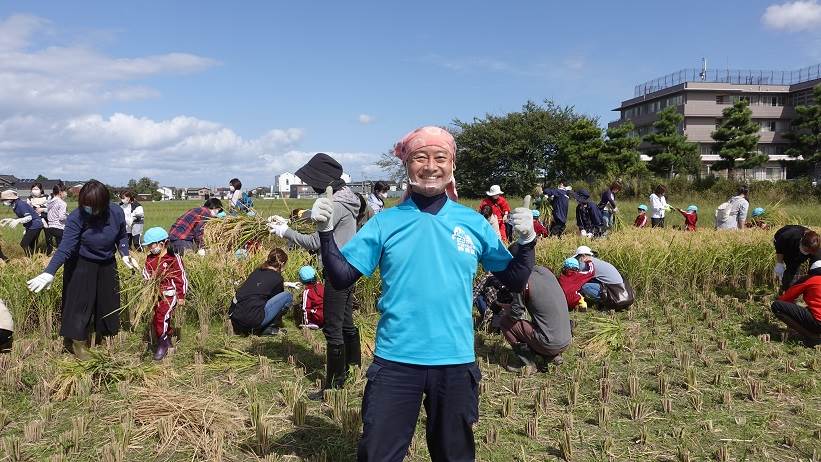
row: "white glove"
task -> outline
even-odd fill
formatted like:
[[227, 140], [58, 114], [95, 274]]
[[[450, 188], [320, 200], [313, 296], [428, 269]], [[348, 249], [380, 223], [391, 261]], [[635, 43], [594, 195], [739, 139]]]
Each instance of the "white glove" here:
[[284, 237], [284, 234], [289, 228], [287, 223], [277, 222], [268, 222], [267, 226], [271, 234], [275, 234], [280, 238]]
[[15, 219], [9, 218], [3, 218], [5, 219], [0, 219], [0, 227], [8, 226], [10, 222], [14, 220]]
[[16, 219], [11, 219], [7, 224], [8, 227], [14, 229], [18, 224], [23, 223], [30, 221], [30, 218], [27, 220], [23, 218], [18, 218]]
[[284, 282], [284, 287], [289, 288], [296, 289], [300, 289], [302, 286], [302, 284], [298, 282]]
[[319, 197], [314, 203], [311, 210], [311, 219], [317, 223], [317, 231], [322, 232], [333, 231], [333, 188], [329, 185], [326, 189], [324, 197]]
[[269, 223], [283, 223], [287, 224], [289, 220], [285, 218], [278, 215], [273, 215], [268, 217], [267, 217], [266, 221]]
[[54, 279], [53, 275], [45, 272], [28, 281], [27, 282], [27, 286], [30, 291], [37, 293], [41, 292], [44, 289], [48, 289], [51, 285]]
[[774, 268], [774, 274], [779, 280], [782, 279], [785, 271], [786, 267], [784, 263], [776, 263], [776, 264]]
[[205, 256], [206, 254], [206, 250], [204, 248], [200, 248], [197, 252], [197, 255], [201, 256]]
[[514, 209], [511, 215], [512, 222], [514, 227], [514, 231], [518, 236], [518, 244], [526, 244], [534, 240], [536, 237], [533, 220], [533, 215], [530, 208], [531, 196], [527, 195], [524, 199], [523, 206]]
[[127, 268], [134, 271], [139, 269], [139, 264], [136, 259], [130, 256], [123, 256], [122, 259], [123, 262], [126, 267]]

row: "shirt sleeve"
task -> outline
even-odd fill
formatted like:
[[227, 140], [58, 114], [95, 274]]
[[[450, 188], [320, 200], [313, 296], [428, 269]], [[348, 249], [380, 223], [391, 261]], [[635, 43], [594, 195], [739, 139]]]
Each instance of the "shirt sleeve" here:
[[501, 271], [507, 268], [508, 264], [513, 258], [500, 238], [498, 233], [485, 221], [481, 223], [480, 239], [482, 240], [481, 246], [482, 252], [478, 259], [486, 271]]
[[[342, 254], [349, 263], [361, 273], [366, 276], [370, 277], [376, 269], [380, 261], [384, 243], [381, 236], [380, 215], [376, 215], [374, 219], [370, 220], [354, 235], [352, 239], [345, 244], [341, 250]], [[487, 230], [493, 232], [489, 225], [486, 225]], [[498, 235], [493, 234], [498, 241]]]
[[116, 240], [119, 253], [123, 256], [129, 256], [129, 240], [126, 228], [126, 223], [124, 213], [121, 208], [115, 206], [114, 210], [119, 212], [115, 217], [118, 227]]
[[806, 287], [806, 283], [798, 283], [791, 286], [780, 296], [779, 296], [778, 300], [786, 302], [794, 302], [798, 297], [798, 296], [802, 295]]
[[82, 223], [79, 212], [70, 214], [67, 221], [62, 239], [53, 257], [44, 271], [49, 274], [54, 275], [57, 271], [65, 262], [76, 254], [79, 244], [82, 231]]
[[173, 270], [170, 276], [175, 285], [176, 293], [178, 299], [184, 299], [188, 289], [188, 285], [187, 274], [186, 274], [182, 259], [179, 255], [175, 255], [175, 261]]

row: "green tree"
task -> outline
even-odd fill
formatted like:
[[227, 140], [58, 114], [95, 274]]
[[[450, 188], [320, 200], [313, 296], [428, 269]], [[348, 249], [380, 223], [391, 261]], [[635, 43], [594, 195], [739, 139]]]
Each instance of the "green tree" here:
[[153, 200], [160, 200], [162, 196], [157, 190], [159, 187], [159, 183], [147, 177], [143, 177], [138, 180], [130, 179], [127, 186], [129, 190], [130, 190], [137, 194], [150, 194]]
[[35, 180], [37, 182], [41, 182], [48, 181], [48, 178], [45, 176], [39, 173]]
[[795, 157], [802, 156], [805, 162], [812, 164], [816, 164], [821, 162], [821, 84], [814, 86], [813, 93], [813, 103], [806, 105], [800, 105], [795, 108], [796, 115], [791, 124], [791, 131], [785, 136], [794, 143], [786, 152], [790, 156]]
[[685, 135], [679, 132], [679, 126], [685, 117], [678, 112], [675, 106], [670, 106], [658, 113], [658, 120], [653, 124], [654, 132], [645, 135], [644, 140], [653, 146], [648, 153], [651, 158], [649, 165], [650, 170], [659, 175], [666, 175], [671, 178], [676, 174], [698, 174], [700, 167], [700, 157], [698, 153], [698, 146], [694, 143], [688, 142]]
[[546, 179], [555, 179], [562, 175], [563, 167], [555, 160], [559, 152], [558, 146], [562, 137], [572, 124], [581, 118], [571, 106], [562, 107], [549, 100], [540, 105], [531, 101], [525, 104], [520, 111], [498, 116], [488, 114], [483, 118], [476, 118], [469, 122], [456, 119], [452, 122], [455, 127], [454, 134], [458, 148], [455, 176], [459, 185], [460, 192], [468, 196], [481, 196], [491, 184], [499, 184], [506, 193], [512, 195], [521, 195], [530, 193], [535, 185]]
[[591, 181], [605, 174], [607, 170], [604, 162], [600, 155], [604, 144], [601, 130], [594, 120], [584, 117], [575, 121], [565, 132], [560, 139], [557, 152], [553, 158], [553, 163], [565, 178], [581, 179]]
[[735, 179], [734, 169], [745, 169], [758, 167], [767, 161], [768, 156], [759, 152], [756, 148], [760, 137], [760, 125], [752, 121], [752, 113], [748, 101], [741, 99], [731, 106], [723, 110], [720, 126], [711, 135], [716, 142], [715, 149], [721, 159], [712, 166], [714, 170], [727, 170], [729, 180]]
[[637, 176], [646, 172], [647, 168], [646, 164], [642, 162], [638, 148], [641, 142], [641, 138], [632, 134], [635, 128], [631, 120], [624, 123], [607, 129], [606, 134], [607, 138], [605, 140], [601, 150], [601, 159], [605, 166], [607, 175], [613, 177], [618, 177]]
[[375, 165], [381, 168], [388, 176], [392, 181], [401, 182], [407, 179], [407, 171], [400, 159], [395, 156], [392, 149], [382, 153], [379, 158], [375, 163]]

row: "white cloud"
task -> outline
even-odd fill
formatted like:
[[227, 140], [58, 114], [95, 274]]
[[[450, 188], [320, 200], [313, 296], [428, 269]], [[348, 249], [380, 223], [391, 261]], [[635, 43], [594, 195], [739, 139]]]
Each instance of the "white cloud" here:
[[814, 28], [821, 27], [821, 4], [816, 0], [798, 0], [796, 1], [773, 5], [767, 7], [762, 17], [762, 22], [769, 27], [776, 29], [795, 31], [809, 30]]
[[[53, 26], [48, 20], [28, 15], [14, 15], [0, 21], [0, 172], [21, 176], [41, 174], [68, 179], [97, 178], [113, 184], [123, 184], [130, 178], [149, 176], [169, 185], [220, 185], [236, 175], [249, 185], [270, 184], [275, 174], [296, 169], [314, 154], [298, 149], [305, 138], [305, 131], [299, 128], [271, 129], [257, 137], [244, 137], [221, 123], [184, 115], [158, 120], [119, 112], [109, 115], [98, 114], [101, 104], [160, 97], [158, 91], [135, 82], [146, 77], [200, 72], [218, 64], [215, 60], [186, 53], [173, 53], [125, 58], [109, 56], [88, 46], [63, 46], [59, 43], [47, 43], [54, 37]], [[329, 153], [337, 158], [354, 177], [371, 171], [375, 155], [363, 153]], [[363, 123], [373, 122], [373, 116], [362, 114], [359, 119]]]
[[375, 122], [375, 117], [367, 114], [361, 114], [358, 116], [358, 120], [361, 124], [366, 125]]

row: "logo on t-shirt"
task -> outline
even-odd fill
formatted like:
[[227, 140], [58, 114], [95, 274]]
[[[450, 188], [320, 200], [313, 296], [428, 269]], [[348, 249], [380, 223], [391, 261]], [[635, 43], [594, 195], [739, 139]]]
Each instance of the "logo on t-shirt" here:
[[458, 250], [462, 252], [468, 253], [475, 256], [476, 249], [472, 239], [465, 232], [461, 227], [457, 226], [453, 229], [452, 238], [456, 244]]

